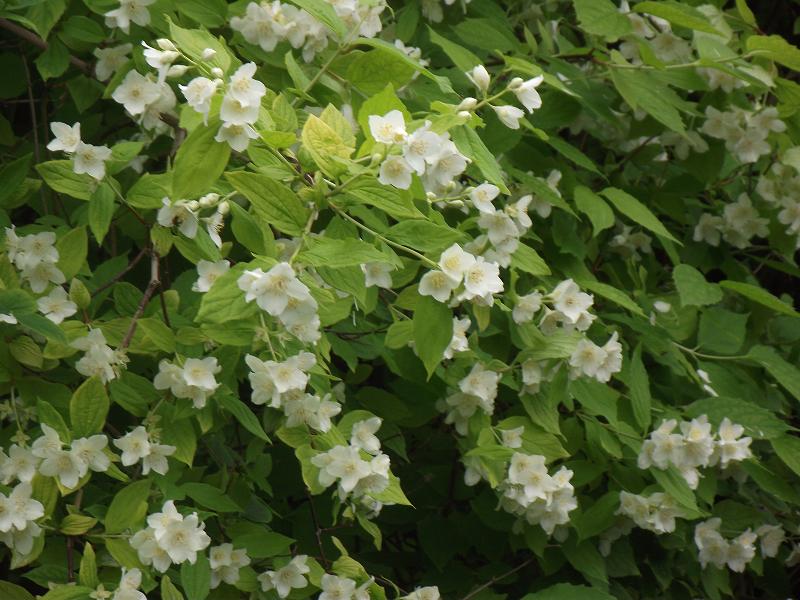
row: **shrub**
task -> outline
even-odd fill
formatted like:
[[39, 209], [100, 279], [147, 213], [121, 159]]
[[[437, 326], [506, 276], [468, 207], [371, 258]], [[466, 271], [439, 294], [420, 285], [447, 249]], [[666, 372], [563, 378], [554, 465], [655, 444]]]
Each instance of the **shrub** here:
[[544, 599], [779, 598], [797, 591], [800, 442], [794, 432], [800, 395], [800, 316], [792, 306], [800, 228], [799, 49], [765, 30], [745, 2], [553, 0], [543, 2], [337, 0], [239, 1], [211, 0], [17, 0], [3, 11], [0, 222], [0, 390], [3, 394], [0, 466], [1, 597], [16, 600], [99, 600], [273, 598], [336, 600]]

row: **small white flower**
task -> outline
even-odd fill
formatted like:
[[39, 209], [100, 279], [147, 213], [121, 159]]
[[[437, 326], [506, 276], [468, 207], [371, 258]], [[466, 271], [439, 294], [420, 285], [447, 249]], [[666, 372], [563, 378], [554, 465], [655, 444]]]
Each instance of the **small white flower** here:
[[398, 110], [393, 110], [382, 116], [370, 115], [368, 118], [370, 133], [375, 140], [380, 143], [389, 144], [401, 143], [406, 140], [407, 134], [403, 114]]
[[112, 152], [107, 146], [96, 146], [80, 142], [76, 148], [73, 158], [73, 169], [76, 174], [87, 174], [99, 181], [105, 177], [105, 162], [111, 158]]
[[491, 78], [486, 68], [482, 65], [477, 65], [472, 70], [465, 73], [472, 83], [485, 95], [491, 85]]
[[230, 267], [230, 263], [227, 259], [214, 262], [204, 260], [200, 260], [197, 265], [198, 278], [192, 286], [192, 290], [201, 293], [209, 291], [217, 279], [229, 271]]
[[134, 70], [128, 72], [126, 76], [117, 88], [113, 92], [112, 97], [115, 101], [123, 105], [126, 111], [132, 115], [139, 115], [145, 112], [148, 105], [157, 101], [161, 96], [161, 90], [158, 84]]
[[493, 184], [483, 183], [470, 191], [470, 198], [474, 206], [481, 212], [490, 214], [496, 212], [492, 202], [499, 194], [499, 188]]
[[511, 448], [521, 448], [523, 441], [522, 437], [525, 431], [524, 425], [513, 429], [505, 429], [501, 430], [502, 445]]
[[120, 7], [104, 14], [107, 27], [119, 28], [127, 34], [129, 30], [131, 22], [144, 27], [150, 23], [150, 16], [149, 11], [146, 7], [154, 3], [157, 0], [120, 0]]
[[82, 462], [74, 452], [65, 450], [59, 450], [46, 457], [39, 466], [39, 472], [43, 475], [50, 477], [57, 477], [66, 488], [76, 488], [80, 479], [88, 472], [88, 465]]
[[443, 149], [443, 137], [431, 131], [430, 130], [430, 122], [426, 121], [424, 125], [413, 132], [406, 139], [403, 148], [403, 157], [411, 168], [420, 176], [426, 171], [426, 166], [434, 164], [441, 153]]
[[[296, 555], [288, 564], [274, 571], [270, 570], [260, 574], [257, 578], [261, 585], [262, 591], [268, 591], [274, 589], [280, 598], [285, 598], [290, 594], [292, 589], [300, 589], [305, 588], [308, 584], [308, 579], [304, 576], [310, 572], [310, 567], [307, 565], [308, 555]], [[338, 600], [346, 600], [342, 598]]]
[[257, 121], [259, 116], [260, 105], [256, 104], [245, 104], [238, 98], [229, 93], [223, 97], [220, 109], [220, 117], [225, 124], [242, 126], [247, 125], [251, 125]]
[[457, 244], [453, 244], [440, 255], [439, 266], [444, 274], [459, 283], [463, 278], [466, 272], [475, 264], [476, 260], [475, 256], [463, 250], [461, 246]]
[[519, 121], [523, 118], [525, 113], [520, 109], [516, 107], [508, 105], [502, 105], [500, 106], [492, 106], [497, 116], [504, 125], [512, 129], [519, 129], [520, 127]]
[[350, 444], [367, 452], [374, 455], [380, 453], [380, 441], [374, 434], [378, 431], [383, 421], [378, 417], [372, 417], [368, 419], [354, 423], [351, 432]]
[[532, 321], [535, 315], [542, 308], [542, 293], [535, 291], [531, 293], [520, 297], [519, 296], [512, 312], [512, 317], [516, 324], [526, 323]]
[[190, 203], [184, 200], [179, 200], [172, 202], [166, 197], [162, 199], [162, 205], [157, 214], [157, 220], [158, 224], [164, 227], [170, 227], [177, 225], [181, 233], [188, 238], [193, 239], [196, 235], [199, 222], [198, 217], [195, 210], [190, 207]]
[[143, 426], [139, 426], [122, 437], [113, 441], [113, 443], [118, 449], [122, 451], [121, 461], [124, 466], [131, 466], [144, 458], [150, 454], [150, 443], [148, 434], [146, 430]]
[[392, 286], [391, 271], [396, 270], [393, 264], [373, 262], [360, 265], [361, 269], [365, 276], [365, 287], [377, 287], [387, 289], [391, 289]]
[[80, 123], [76, 123], [72, 126], [59, 122], [54, 122], [50, 124], [50, 129], [55, 137], [47, 144], [47, 149], [53, 151], [61, 151], [69, 153], [75, 152], [78, 146], [81, 142]]
[[266, 86], [261, 82], [255, 79], [254, 76], [257, 68], [255, 63], [251, 62], [242, 65], [234, 72], [230, 79], [228, 87], [228, 93], [232, 98], [237, 100], [244, 106], [260, 107], [262, 97], [266, 94]]
[[385, 159], [381, 165], [378, 179], [381, 184], [394, 186], [399, 189], [407, 189], [411, 186], [412, 180], [412, 169], [402, 156], [396, 155], [390, 155]]
[[187, 84], [178, 86], [186, 99], [188, 104], [197, 112], [203, 114], [204, 118], [204, 123], [207, 123], [208, 114], [210, 110], [211, 101], [218, 87], [218, 83], [207, 78], [203, 77], [195, 77]]
[[108, 440], [106, 436], [101, 434], [97, 434], [86, 438], [80, 438], [72, 442], [71, 447], [72, 453], [91, 470], [97, 472], [103, 472], [107, 471], [111, 463], [110, 459], [104, 451], [108, 444]]
[[543, 82], [543, 76], [539, 76], [523, 82], [517, 87], [513, 91], [520, 103], [531, 113], [536, 109], [541, 108], [542, 104], [541, 98], [536, 88]]
[[37, 306], [39, 311], [45, 315], [48, 319], [57, 324], [61, 323], [64, 319], [74, 315], [77, 311], [77, 305], [70, 300], [66, 292], [63, 288], [57, 286], [46, 296], [42, 297], [37, 300]]
[[459, 285], [459, 281], [451, 277], [442, 271], [436, 270], [432, 270], [423, 275], [420, 280], [418, 290], [420, 295], [426, 296], [430, 296], [440, 302], [447, 302], [450, 298], [452, 291]]
[[132, 49], [132, 45], [128, 43], [114, 47], [100, 48], [93, 49], [93, 55], [98, 59], [95, 65], [95, 73], [98, 80], [102, 81], [106, 81], [121, 67], [129, 60], [128, 56]]
[[486, 261], [480, 255], [475, 261], [464, 273], [464, 286], [467, 299], [480, 298], [489, 298], [491, 301], [491, 295], [502, 292], [504, 288], [503, 283], [499, 276], [499, 266], [497, 263]]
[[233, 151], [244, 152], [247, 148], [251, 140], [260, 138], [258, 134], [250, 124], [239, 125], [227, 123], [223, 123], [214, 138], [218, 142], [227, 142]]
[[234, 549], [232, 544], [227, 543], [218, 546], [212, 547], [209, 552], [209, 560], [212, 571], [211, 576], [211, 588], [216, 589], [222, 581], [230, 585], [235, 585], [240, 579], [240, 569], [250, 564], [250, 558], [248, 557], [245, 549]]

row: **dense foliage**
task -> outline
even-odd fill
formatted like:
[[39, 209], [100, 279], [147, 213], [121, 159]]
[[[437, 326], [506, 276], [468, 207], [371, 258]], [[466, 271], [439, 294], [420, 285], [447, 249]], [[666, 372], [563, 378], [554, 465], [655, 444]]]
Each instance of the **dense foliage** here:
[[8, 0], [0, 10], [0, 103], [0, 395], [0, 599], [21, 600], [268, 599], [372, 600], [505, 599], [785, 598], [800, 587], [800, 438], [796, 435], [800, 382], [800, 316], [793, 307], [800, 224], [800, 50], [760, 23], [745, 0], [622, 1], [344, 0]]

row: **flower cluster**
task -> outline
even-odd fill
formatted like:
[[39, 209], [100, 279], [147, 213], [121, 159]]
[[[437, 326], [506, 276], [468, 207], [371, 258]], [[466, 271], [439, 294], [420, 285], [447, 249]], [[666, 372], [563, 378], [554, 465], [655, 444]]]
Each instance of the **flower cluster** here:
[[112, 97], [117, 103], [121, 104], [130, 115], [136, 118], [137, 122], [145, 129], [158, 134], [166, 132], [169, 127], [162, 119], [162, 115], [166, 114], [174, 116], [174, 109], [177, 103], [175, 94], [171, 87], [164, 80], [154, 80], [151, 74], [143, 75], [135, 70], [131, 70], [114, 90]]
[[69, 449], [65, 449], [57, 431], [42, 422], [41, 427], [44, 435], [38, 438], [33, 442], [31, 452], [35, 458], [42, 460], [38, 466], [38, 472], [45, 476], [57, 478], [64, 487], [70, 489], [77, 487], [78, 483], [90, 470], [96, 472], [106, 472], [110, 466], [111, 462], [106, 450], [108, 440], [105, 435], [99, 434], [84, 438], [73, 440], [70, 445]]
[[142, 474], [146, 475], [151, 471], [163, 475], [167, 473], [169, 467], [167, 458], [176, 452], [176, 447], [159, 443], [157, 439], [142, 426], [139, 426], [122, 437], [113, 441], [114, 445], [122, 452], [121, 461], [124, 466], [130, 466], [142, 461]]
[[479, 227], [487, 233], [479, 236], [468, 245], [468, 249], [478, 248], [484, 246], [487, 240], [491, 243], [491, 248], [483, 254], [488, 259], [506, 268], [510, 265], [512, 256], [519, 246], [519, 240], [533, 223], [528, 215], [528, 207], [533, 199], [533, 195], [524, 195], [514, 202], [506, 204], [502, 210], [496, 209], [491, 202], [499, 195], [499, 188], [490, 183], [484, 183], [469, 191], [469, 196], [474, 206], [479, 210], [480, 214], [477, 222]]
[[227, 142], [232, 149], [240, 152], [246, 149], [251, 139], [258, 139], [258, 134], [252, 126], [258, 120], [261, 104], [261, 100], [266, 93], [266, 86], [255, 78], [256, 64], [251, 62], [243, 65], [236, 70], [230, 78], [220, 109], [220, 117], [223, 122], [215, 138], [219, 142]]
[[112, 158], [112, 151], [106, 146], [96, 146], [84, 143], [81, 139], [80, 123], [76, 123], [72, 126], [59, 122], [52, 122], [50, 127], [54, 137], [47, 146], [48, 150], [64, 152], [72, 157], [73, 170], [77, 174], [87, 174], [99, 181], [105, 177], [106, 171], [105, 162]]
[[372, 577], [359, 586], [353, 579], [325, 573], [321, 579], [321, 592], [317, 600], [369, 600], [371, 596], [368, 589], [373, 583]]
[[259, 268], [245, 271], [237, 280], [238, 288], [245, 292], [245, 298], [247, 302], [255, 301], [258, 306], [272, 316], [277, 318], [290, 333], [302, 341], [308, 343], [316, 343], [321, 336], [317, 302], [312, 296], [308, 287], [300, 281], [291, 265], [284, 261], [275, 265], [266, 272]]
[[[479, 104], [474, 98], [466, 98], [459, 106], [459, 110], [471, 111], [477, 108], [482, 104], [488, 103], [495, 112], [500, 121], [506, 126], [512, 129], [519, 129], [521, 120], [525, 113], [519, 108], [509, 105], [497, 105], [490, 103], [508, 91], [512, 92], [516, 97], [518, 102], [530, 113], [542, 107], [542, 100], [537, 90], [545, 78], [541, 75], [527, 80], [515, 76], [503, 91]], [[488, 94], [491, 84], [491, 77], [484, 65], [478, 65], [465, 74], [485, 98]]]
[[457, 291], [452, 303], [456, 305], [463, 301], [468, 300], [480, 305], [489, 306], [493, 304], [493, 295], [503, 291], [504, 285], [499, 275], [499, 265], [480, 256], [474, 256], [457, 244], [453, 244], [441, 254], [438, 264], [439, 269], [430, 271], [422, 276], [419, 283], [419, 293], [424, 296], [430, 296], [442, 303], [450, 301], [452, 292]]
[[0, 493], [0, 540], [8, 547], [21, 555], [27, 555], [32, 551], [34, 539], [40, 535], [42, 530], [35, 521], [44, 515], [44, 507], [39, 501], [31, 498], [32, 488], [29, 482], [22, 482], [15, 486], [8, 495]]
[[248, 557], [245, 549], [234, 549], [232, 544], [227, 543], [211, 547], [209, 553], [209, 563], [212, 570], [211, 575], [211, 589], [219, 587], [220, 583], [224, 582], [230, 585], [234, 585], [240, 580], [240, 569], [250, 564], [250, 558]]
[[758, 537], [756, 533], [749, 529], [742, 533], [733, 540], [727, 540], [719, 531], [722, 519], [712, 518], [695, 526], [694, 540], [699, 553], [698, 558], [704, 569], [709, 563], [720, 569], [726, 567], [735, 572], [743, 572], [747, 565], [755, 556], [756, 552], [755, 543]]
[[164, 503], [162, 512], [152, 514], [147, 517], [147, 527], [134, 534], [130, 540], [130, 545], [137, 551], [139, 559], [144, 565], [150, 565], [163, 574], [173, 564], [180, 564], [188, 561], [191, 565], [197, 561], [197, 553], [208, 547], [211, 541], [205, 530], [205, 524], [199, 520], [197, 513], [192, 513], [187, 516], [181, 515], [171, 500]]
[[32, 291], [38, 294], [44, 292], [50, 283], [59, 285], [65, 282], [64, 274], [55, 266], [59, 260], [59, 252], [55, 246], [56, 238], [55, 233], [47, 231], [18, 237], [13, 226], [5, 229], [5, 244], [8, 258], [20, 272], [21, 276], [30, 286]]
[[[259, 3], [251, 2], [247, 4], [245, 14], [241, 17], [233, 17], [230, 22], [231, 28], [241, 34], [247, 42], [260, 46], [265, 52], [272, 52], [279, 43], [286, 41], [295, 49], [302, 48], [302, 54], [305, 62], [311, 62], [317, 53], [325, 49], [332, 32], [307, 12], [292, 5], [275, 0], [271, 2], [265, 0]], [[382, 29], [380, 16], [386, 7], [385, 0], [364, 3], [353, 0], [328, 0], [328, 2], [349, 30], [363, 37], [374, 38]]]
[[620, 494], [620, 504], [617, 514], [623, 515], [631, 519], [639, 527], [660, 534], [674, 532], [677, 517], [683, 517], [684, 513], [672, 497], [666, 494], [658, 492], [648, 496], [638, 495], [623, 491]]
[[619, 372], [622, 366], [622, 347], [618, 340], [618, 335], [615, 331], [602, 348], [587, 338], [580, 339], [569, 359], [570, 371], [570, 377], [575, 378], [582, 376], [592, 377], [602, 383], [607, 383], [613, 374]]
[[451, 394], [443, 401], [438, 403], [439, 409], [447, 413], [445, 423], [454, 425], [458, 434], [467, 435], [470, 418], [474, 415], [479, 407], [486, 415], [492, 415], [494, 411], [494, 402], [497, 395], [500, 374], [485, 368], [482, 364], [478, 363], [473, 366], [471, 370], [458, 384], [458, 390]]
[[[795, 168], [784, 164], [774, 163], [767, 172], [759, 178], [756, 188], [757, 193], [767, 202], [780, 209], [777, 218], [780, 223], [787, 226], [786, 235], [796, 236], [796, 246], [800, 248], [800, 176]], [[797, 149], [791, 149], [796, 153]]]
[[756, 163], [760, 157], [770, 153], [771, 147], [767, 139], [770, 132], [782, 132], [786, 130], [786, 124], [779, 118], [777, 109], [773, 107], [767, 107], [759, 110], [749, 111], [735, 107], [728, 111], [721, 111], [709, 105], [705, 110], [706, 119], [700, 131], [708, 136], [725, 141], [726, 149], [734, 155], [742, 163]]
[[399, 110], [393, 110], [383, 115], [370, 115], [368, 120], [370, 133], [375, 141], [386, 146], [388, 150], [388, 154], [381, 164], [378, 179], [383, 185], [390, 185], [400, 189], [407, 189], [411, 186], [413, 174], [417, 174], [421, 179], [426, 191], [437, 194], [453, 188], [453, 181], [466, 170], [468, 160], [458, 149], [447, 133], [438, 133], [432, 130], [430, 121], [426, 121], [411, 133], [407, 132], [404, 116]]
[[349, 445], [338, 445], [325, 452], [320, 453], [311, 458], [311, 463], [319, 469], [318, 481], [323, 487], [328, 487], [336, 483], [339, 498], [343, 501], [349, 497], [361, 503], [376, 515], [384, 504], [374, 498], [389, 487], [390, 458], [382, 452], [380, 442], [375, 434], [381, 425], [381, 419], [374, 417], [353, 423]]
[[219, 385], [214, 376], [222, 370], [215, 356], [201, 359], [195, 358], [186, 358], [182, 366], [164, 359], [159, 362], [159, 372], [155, 377], [153, 383], [156, 389], [161, 390], [169, 389], [173, 396], [177, 398], [190, 398], [196, 408], [203, 408], [206, 404], [208, 398], [213, 395]]
[[73, 340], [70, 346], [85, 353], [75, 364], [75, 368], [79, 373], [88, 377], [98, 376], [102, 382], [106, 383], [116, 378], [127, 360], [124, 353], [113, 349], [108, 345], [103, 332], [99, 329], [90, 329], [86, 336]]
[[702, 241], [713, 246], [718, 246], [721, 238], [730, 244], [738, 248], [747, 248], [752, 237], [766, 237], [769, 232], [767, 219], [761, 217], [746, 193], [741, 193], [736, 202], [725, 204], [722, 217], [706, 213], [702, 214], [695, 227], [693, 237], [694, 241]]
[[[180, 200], [172, 201], [166, 197], [162, 199], [162, 205], [157, 214], [157, 223], [163, 227], [170, 227], [177, 226], [179, 231], [188, 238], [192, 239], [196, 237], [200, 221], [204, 222], [210, 238], [218, 248], [222, 245], [220, 233], [224, 225], [224, 217], [230, 210], [228, 202], [220, 199], [219, 195], [215, 193], [209, 193], [196, 200]], [[207, 209], [213, 209], [213, 214], [201, 218], [200, 212]], [[209, 261], [200, 261], [206, 263]]]
[[[742, 437], [745, 429], [740, 425], [734, 424], [726, 416], [720, 424], [716, 435], [711, 431], [712, 427], [705, 414], [693, 420], [679, 422], [674, 419], [665, 420], [643, 443], [638, 459], [639, 468], [644, 469], [654, 466], [660, 469], [668, 469], [671, 465], [676, 467], [692, 489], [696, 489], [699, 483], [700, 473], [698, 469], [718, 465], [724, 469], [732, 463], [746, 460], [752, 456], [750, 445], [753, 440], [749, 437]], [[680, 433], [673, 432], [679, 425]]]
[[529, 294], [519, 297], [512, 313], [513, 320], [519, 324], [530, 322], [543, 307], [544, 311], [538, 327], [547, 335], [554, 333], [560, 324], [566, 331], [586, 331], [597, 317], [588, 311], [595, 301], [592, 295], [581, 291], [580, 287], [570, 278], [562, 281], [546, 296], [535, 290]]
[[503, 508], [512, 514], [522, 517], [532, 525], [539, 524], [548, 535], [552, 535], [556, 527], [569, 522], [569, 513], [577, 507], [577, 501], [574, 495], [574, 488], [570, 482], [574, 472], [563, 466], [551, 476], [548, 472], [544, 455], [531, 455], [515, 452], [512, 456], [508, 469], [507, 478], [501, 485], [502, 494], [500, 503]]

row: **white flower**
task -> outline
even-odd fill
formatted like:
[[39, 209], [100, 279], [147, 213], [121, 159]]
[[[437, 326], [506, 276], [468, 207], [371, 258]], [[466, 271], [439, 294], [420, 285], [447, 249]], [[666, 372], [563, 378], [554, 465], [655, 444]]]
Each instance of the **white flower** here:
[[453, 244], [440, 255], [439, 266], [444, 274], [459, 283], [463, 278], [465, 274], [476, 262], [476, 258], [471, 254], [463, 250], [461, 246], [457, 244]]
[[251, 62], [242, 65], [236, 70], [230, 78], [227, 95], [237, 100], [244, 106], [260, 107], [262, 97], [266, 94], [266, 86], [261, 82], [253, 78], [257, 68], [255, 63]]
[[521, 486], [526, 499], [530, 501], [539, 498], [543, 500], [547, 500], [547, 494], [556, 490], [557, 486], [547, 471], [544, 457], [539, 455], [528, 455], [516, 452], [512, 456], [508, 471], [508, 482]]
[[9, 313], [0, 313], [0, 323], [12, 324], [17, 324], [17, 318], [13, 314]]
[[211, 101], [218, 87], [218, 82], [204, 77], [195, 77], [186, 85], [180, 85], [178, 86], [186, 99], [188, 104], [197, 112], [203, 114], [204, 118], [204, 123], [207, 123], [208, 114], [210, 110]]
[[537, 291], [532, 292], [532, 293], [519, 297], [512, 312], [512, 317], [516, 324], [526, 323], [532, 321], [536, 313], [541, 309], [542, 303], [542, 294]]
[[196, 512], [180, 519], [171, 519], [162, 532], [160, 536], [156, 532], [156, 539], [159, 545], [167, 554], [174, 564], [179, 564], [187, 561], [191, 564], [196, 563], [197, 553], [208, 547], [211, 540], [204, 530], [205, 525], [200, 522]]
[[592, 295], [581, 292], [577, 284], [570, 278], [559, 283], [549, 295], [555, 309], [569, 319], [570, 322], [577, 323], [579, 319], [593, 304], [593, 299]]
[[707, 213], [703, 213], [698, 221], [693, 233], [693, 240], [696, 242], [704, 242], [712, 246], [718, 246], [721, 238], [721, 232], [723, 228], [723, 220], [721, 217], [712, 215]]
[[129, 570], [123, 567], [119, 585], [111, 600], [147, 600], [145, 594], [137, 589], [141, 586], [142, 576], [141, 572], [137, 567]]
[[95, 65], [95, 74], [98, 80], [102, 81], [106, 81], [121, 67], [128, 61], [128, 56], [132, 49], [132, 45], [128, 43], [114, 47], [98, 48], [93, 49], [93, 55], [98, 59]]
[[754, 544], [757, 538], [756, 533], [748, 529], [730, 542], [728, 549], [726, 562], [729, 569], [735, 572], [743, 572], [746, 566], [755, 556], [756, 550]]
[[169, 198], [162, 198], [162, 205], [157, 214], [157, 220], [158, 224], [164, 227], [171, 227], [177, 224], [180, 232], [188, 238], [192, 239], [196, 236], [198, 225], [198, 218], [196, 212], [190, 208], [190, 203], [185, 200], [178, 200], [174, 202], [170, 202]]
[[143, 426], [139, 426], [121, 438], [113, 440], [113, 444], [122, 451], [121, 461], [124, 466], [130, 466], [147, 456], [150, 452], [150, 446], [149, 437], [146, 430]]
[[480, 212], [492, 214], [496, 211], [492, 203], [492, 202], [498, 195], [500, 190], [497, 186], [487, 183], [483, 183], [470, 191], [470, 198], [473, 204]]
[[778, 525], [768, 525], [766, 524], [759, 527], [756, 532], [760, 540], [760, 549], [763, 557], [776, 557], [781, 546], [786, 538], [784, 529]]
[[148, 527], [139, 531], [130, 538], [130, 544], [137, 552], [139, 560], [146, 565], [152, 565], [157, 570], [162, 573], [166, 572], [170, 567], [172, 562], [169, 556], [163, 548], [157, 542], [152, 528]]
[[40, 424], [43, 435], [35, 440], [31, 447], [31, 454], [36, 457], [42, 459], [54, 456], [62, 449], [63, 444], [57, 431], [45, 423]]
[[105, 162], [111, 158], [112, 152], [107, 146], [96, 146], [80, 142], [76, 148], [73, 158], [73, 169], [76, 174], [87, 174], [97, 180], [102, 180], [105, 176]]
[[47, 144], [47, 149], [53, 151], [61, 151], [69, 153], [75, 152], [81, 141], [80, 132], [80, 123], [78, 122], [71, 126], [61, 122], [54, 122], [50, 124], [50, 129], [55, 137]]
[[120, 7], [104, 14], [107, 27], [120, 28], [127, 34], [129, 30], [131, 22], [144, 27], [150, 23], [150, 14], [146, 7], [154, 3], [157, 0], [120, 0]]
[[441, 153], [443, 149], [443, 142], [446, 139], [430, 130], [430, 122], [426, 121], [424, 125], [407, 136], [403, 149], [403, 157], [407, 163], [419, 176], [425, 172], [426, 166], [434, 164]]
[[591, 377], [595, 377], [607, 358], [606, 352], [587, 338], [584, 338], [579, 341], [569, 359], [569, 364], [572, 369], [573, 376], [584, 375]]
[[240, 569], [245, 566], [249, 565], [251, 561], [247, 554], [245, 549], [234, 549], [231, 543], [226, 543], [211, 548], [209, 552], [209, 560], [212, 571], [211, 576], [211, 588], [216, 589], [222, 581], [230, 585], [235, 585], [240, 579]]
[[439, 590], [437, 586], [429, 586], [425, 587], [419, 587], [405, 597], [408, 600], [440, 600], [441, 598]]
[[378, 287], [390, 290], [392, 286], [391, 271], [396, 270], [393, 264], [373, 262], [360, 265], [360, 267], [365, 276], [365, 287]]
[[519, 121], [524, 117], [525, 112], [516, 107], [508, 105], [503, 105], [499, 106], [492, 106], [497, 116], [504, 125], [512, 129], [519, 129], [520, 127]]
[[158, 44], [165, 47], [159, 49], [153, 48], [143, 41], [141, 43], [145, 49], [143, 53], [146, 63], [152, 67], [158, 70], [158, 82], [164, 82], [173, 62], [181, 56], [169, 40], [159, 40], [159, 42], [167, 41], [169, 44]]
[[488, 370], [480, 363], [476, 363], [472, 368], [469, 374], [459, 382], [459, 388], [463, 393], [479, 398], [483, 408], [487, 413], [491, 414], [493, 410], [493, 404], [496, 397], [500, 375], [494, 371]]
[[319, 480], [322, 485], [327, 486], [338, 480], [341, 491], [346, 494], [352, 491], [361, 479], [369, 476], [372, 472], [370, 464], [362, 459], [358, 447], [339, 445], [324, 453], [314, 456], [310, 461], [320, 469]]
[[104, 451], [108, 444], [108, 440], [106, 436], [101, 434], [97, 434], [86, 438], [81, 438], [74, 440], [71, 444], [71, 450], [73, 454], [91, 470], [97, 472], [103, 472], [107, 471], [111, 463], [110, 459]]
[[444, 188], [454, 182], [459, 175], [464, 171], [468, 163], [468, 159], [460, 153], [454, 143], [445, 135], [440, 137], [441, 149], [430, 164], [430, 168], [426, 171], [424, 183], [426, 187], [426, 191], [435, 191], [440, 188]]
[[412, 178], [412, 169], [402, 156], [396, 155], [389, 155], [383, 162], [380, 167], [378, 181], [384, 185], [390, 185], [400, 189], [407, 189], [411, 186]]
[[466, 337], [466, 333], [471, 325], [469, 317], [461, 319], [457, 317], [453, 317], [453, 335], [450, 342], [443, 355], [444, 360], [452, 358], [455, 353], [467, 351], [469, 348], [468, 341]]
[[511, 448], [521, 448], [523, 441], [522, 437], [525, 431], [524, 425], [513, 429], [505, 429], [501, 430], [502, 445]]
[[476, 258], [474, 263], [468, 267], [464, 273], [464, 286], [467, 299], [489, 297], [493, 294], [502, 292], [504, 288], [503, 283], [499, 276], [499, 264], [486, 261], [480, 256]]
[[228, 93], [223, 98], [220, 110], [220, 117], [225, 124], [242, 126], [247, 125], [251, 125], [257, 121], [259, 116], [260, 105], [243, 103], [239, 98]]
[[114, 91], [112, 97], [115, 101], [123, 105], [126, 111], [132, 115], [139, 115], [145, 112], [147, 106], [157, 101], [161, 96], [161, 90], [158, 84], [134, 70], [128, 72], [124, 79]]
[[204, 260], [200, 260], [197, 264], [198, 280], [192, 285], [192, 290], [198, 292], [205, 292], [209, 291], [216, 280], [223, 275], [228, 272], [231, 263], [227, 260], [222, 260], [214, 262]]
[[374, 455], [380, 453], [380, 441], [374, 434], [378, 431], [383, 421], [378, 417], [371, 417], [371, 418], [354, 423], [352, 427], [350, 441], [351, 446], [362, 449], [368, 453]]
[[50, 283], [58, 285], [63, 284], [65, 280], [64, 274], [56, 267], [54, 263], [46, 262], [41, 262], [33, 266], [22, 270], [21, 277], [28, 282], [32, 291], [37, 294], [44, 292]]
[[150, 442], [149, 454], [142, 459], [142, 474], [147, 475], [151, 470], [162, 475], [166, 474], [169, 467], [167, 457], [173, 455], [178, 449], [174, 446], [154, 443]]
[[77, 312], [77, 305], [70, 300], [66, 292], [63, 288], [56, 286], [51, 291], [49, 295], [42, 297], [37, 300], [37, 304], [38, 310], [44, 314], [48, 319], [57, 324], [61, 323], [64, 319], [73, 315]]
[[603, 383], [608, 382], [614, 373], [620, 372], [622, 363], [622, 347], [618, 340], [618, 333], [614, 332], [611, 337], [601, 349], [605, 354], [604, 359], [593, 376], [599, 381]]
[[741, 461], [751, 457], [752, 453], [750, 449], [752, 438], [748, 437], [741, 437], [744, 432], [744, 428], [740, 425], [732, 423], [729, 418], [725, 417], [719, 425], [718, 434], [719, 438], [716, 444], [719, 461], [723, 468], [727, 467], [729, 463]]
[[420, 278], [418, 290], [420, 295], [426, 296], [430, 296], [440, 302], [447, 302], [452, 292], [459, 284], [459, 280], [454, 279], [442, 271], [436, 270], [428, 272]]
[[406, 140], [407, 134], [403, 114], [398, 110], [393, 110], [382, 116], [370, 115], [368, 118], [370, 133], [375, 140], [380, 143], [389, 144], [401, 143]]
[[12, 230], [6, 229], [7, 241], [11, 239], [11, 235], [15, 238], [13, 246], [9, 248], [9, 256], [13, 255], [13, 259], [17, 268], [23, 270], [35, 267], [42, 263], [56, 263], [59, 259], [59, 253], [55, 246], [56, 238], [55, 233], [49, 231], [18, 237], [14, 235]]
[[88, 465], [82, 462], [74, 452], [65, 450], [59, 450], [44, 458], [39, 467], [39, 472], [43, 475], [50, 477], [57, 477], [66, 488], [76, 488], [80, 479], [88, 472]]
[[318, 596], [318, 600], [352, 600], [354, 594], [356, 590], [356, 582], [350, 579], [329, 574], [322, 575], [321, 583], [322, 593]]
[[36, 474], [36, 468], [39, 463], [39, 459], [34, 455], [30, 449], [13, 444], [9, 448], [7, 458], [0, 449], [0, 458], [5, 459], [0, 461], [0, 474], [2, 474], [2, 482], [6, 484], [10, 483], [13, 479], [17, 479], [21, 482], [30, 482]]
[[223, 123], [220, 127], [214, 139], [219, 142], [227, 142], [233, 151], [244, 152], [247, 148], [251, 140], [259, 138], [259, 135], [251, 125], [247, 124], [240, 125], [228, 123]]
[[485, 95], [491, 85], [491, 78], [486, 68], [482, 65], [477, 65], [472, 70], [465, 73], [472, 83]]
[[237, 280], [237, 284], [245, 293], [247, 303], [255, 299], [258, 306], [273, 316], [278, 316], [286, 310], [291, 300], [296, 300], [301, 303], [312, 300], [309, 290], [297, 277], [291, 265], [284, 262], [275, 265], [266, 273], [259, 269], [244, 272], [242, 276]]
[[539, 76], [523, 82], [512, 90], [521, 104], [531, 113], [536, 109], [541, 108], [542, 102], [540, 95], [536, 89], [543, 81], [543, 76]]
[[[304, 576], [310, 572], [310, 567], [307, 565], [308, 555], [297, 555], [286, 565], [274, 571], [270, 570], [260, 574], [257, 578], [261, 585], [262, 591], [268, 591], [274, 589], [280, 598], [285, 598], [290, 594], [292, 589], [300, 589], [305, 588], [308, 584], [308, 579]], [[338, 600], [346, 600], [342, 598]]]
[[44, 506], [38, 501], [31, 498], [32, 489], [30, 483], [24, 482], [15, 486], [8, 496], [0, 493], [0, 532], [5, 533], [15, 529], [21, 531], [27, 527], [29, 522], [36, 520], [44, 515]]

